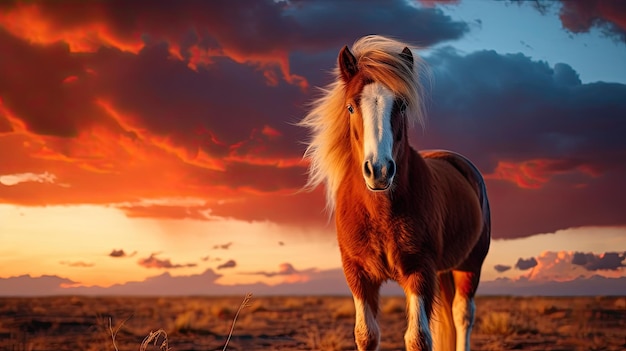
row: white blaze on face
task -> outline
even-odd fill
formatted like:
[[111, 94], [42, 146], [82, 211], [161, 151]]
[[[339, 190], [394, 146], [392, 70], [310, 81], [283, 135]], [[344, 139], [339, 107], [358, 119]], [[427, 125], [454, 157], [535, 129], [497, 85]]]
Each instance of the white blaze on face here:
[[392, 155], [393, 143], [393, 135], [391, 125], [391, 114], [394, 101], [394, 94], [386, 87], [380, 83], [375, 82], [364, 86], [361, 96], [361, 108], [363, 120], [364, 134], [364, 152], [365, 160], [369, 160], [373, 163], [381, 162], [385, 163], [393, 159]]

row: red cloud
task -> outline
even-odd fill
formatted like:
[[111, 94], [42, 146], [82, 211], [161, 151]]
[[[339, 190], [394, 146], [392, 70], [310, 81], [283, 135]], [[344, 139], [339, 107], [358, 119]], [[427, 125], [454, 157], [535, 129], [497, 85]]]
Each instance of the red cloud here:
[[[617, 27], [622, 32], [623, 40], [626, 40], [626, 4], [622, 1], [586, 0], [584, 1], [561, 1], [562, 5], [560, 14], [560, 18], [564, 27], [575, 33], [583, 32], [587, 32], [594, 26], [604, 26], [607, 24], [611, 24]], [[616, 30], [609, 28], [609, 30], [616, 32]]]
[[419, 3], [426, 7], [430, 8], [434, 7], [439, 4], [448, 5], [457, 4], [461, 1], [459, 0], [415, 0], [415, 2]]
[[[143, 1], [117, 8], [115, 2], [106, 3], [86, 2], [73, 3], [69, 6], [57, 6], [41, 1], [27, 2], [18, 2], [0, 13], [0, 26], [13, 35], [34, 44], [47, 45], [64, 42], [72, 53], [94, 53], [102, 47], [116, 48], [121, 51], [138, 54], [146, 45], [142, 36], [149, 36], [151, 41], [168, 43], [171, 57], [188, 62], [188, 67], [194, 70], [211, 65], [216, 57], [226, 57], [240, 64], [251, 64], [261, 69], [269, 85], [278, 85], [277, 71], [289, 83], [306, 90], [309, 84], [305, 78], [290, 72], [289, 55], [288, 49], [277, 42], [265, 41], [263, 45], [248, 45], [252, 40], [248, 36], [255, 35], [244, 30], [237, 23], [245, 23], [249, 26], [256, 26], [267, 34], [276, 31], [270, 22], [272, 16], [278, 20], [280, 5], [268, 3], [257, 3], [258, 16], [248, 17], [248, 5], [243, 2], [232, 3], [225, 6], [216, 2], [185, 2], [163, 8], [156, 3], [146, 6]], [[163, 13], [174, 14], [168, 17], [168, 32], [162, 30]], [[190, 32], [194, 34], [196, 43], [188, 44]], [[127, 21], [128, 17], [136, 20]]]
[[13, 35], [24, 39], [35, 44], [48, 45], [61, 41], [67, 44], [71, 52], [95, 52], [102, 46], [115, 47], [123, 51], [138, 53], [144, 45], [139, 36], [135, 38], [125, 38], [112, 33], [108, 26], [103, 20], [103, 8], [94, 3], [92, 7], [84, 3], [75, 3], [70, 6], [62, 6], [62, 11], [71, 10], [75, 16], [73, 24], [64, 23], [62, 18], [51, 16], [50, 8], [45, 9], [39, 4], [18, 2], [14, 8], [0, 12], [0, 25]]
[[577, 164], [564, 160], [542, 159], [531, 160], [520, 162], [499, 161], [493, 173], [484, 175], [485, 179], [503, 180], [515, 183], [518, 187], [528, 189], [539, 189], [553, 177], [560, 174], [571, 173], [581, 173], [590, 177], [600, 176], [599, 171], [592, 167], [581, 164]]

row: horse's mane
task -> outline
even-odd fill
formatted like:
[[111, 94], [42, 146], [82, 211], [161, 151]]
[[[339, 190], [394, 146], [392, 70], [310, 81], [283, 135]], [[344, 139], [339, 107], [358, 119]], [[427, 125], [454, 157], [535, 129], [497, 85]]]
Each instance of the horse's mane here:
[[[320, 90], [321, 96], [311, 103], [311, 110], [299, 124], [310, 129], [312, 135], [304, 156], [310, 160], [309, 177], [305, 188], [312, 189], [322, 183], [326, 183], [326, 195], [327, 209], [333, 212], [337, 190], [349, 166], [351, 150], [349, 128], [346, 118], [345, 84], [341, 78], [339, 67], [335, 67], [333, 73], [335, 81]], [[422, 87], [419, 81], [418, 73], [423, 66], [421, 59], [414, 54], [414, 65], [408, 66], [400, 54], [405, 47], [416, 49], [415, 47], [387, 37], [372, 35], [361, 38], [353, 44], [351, 51], [357, 60], [359, 72], [366, 74], [375, 81], [381, 82], [396, 94], [402, 97], [407, 105], [406, 114], [409, 121], [424, 124], [424, 115], [422, 97]]]

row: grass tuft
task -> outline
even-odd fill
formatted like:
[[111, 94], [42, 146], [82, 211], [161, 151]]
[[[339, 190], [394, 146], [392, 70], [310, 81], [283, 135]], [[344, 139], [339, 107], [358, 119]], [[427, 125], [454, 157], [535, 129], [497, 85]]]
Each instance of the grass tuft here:
[[109, 330], [110, 332], [113, 345], [116, 351], [120, 351], [119, 350], [116, 343], [116, 338], [119, 331], [126, 322], [132, 318], [132, 315], [123, 320], [113, 331], [112, 324], [112, 320], [110, 316], [109, 319]]
[[252, 293], [247, 293], [239, 307], [236, 313], [231, 326], [228, 337], [224, 346], [223, 351], [225, 351], [232, 336], [232, 334], [234, 330], [235, 324], [242, 309], [246, 307], [250, 307], [250, 302], [252, 298]]
[[146, 351], [151, 342], [155, 347], [162, 337], [162, 341], [158, 350], [167, 351], [171, 350], [168, 345], [168, 339], [167, 334], [164, 329], [160, 329], [153, 332], [151, 331], [149, 335], [144, 339], [140, 347], [140, 351]]

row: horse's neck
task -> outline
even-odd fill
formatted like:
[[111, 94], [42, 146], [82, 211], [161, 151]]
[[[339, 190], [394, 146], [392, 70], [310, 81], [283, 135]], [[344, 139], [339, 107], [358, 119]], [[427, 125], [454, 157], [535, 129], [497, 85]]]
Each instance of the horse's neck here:
[[432, 175], [426, 162], [415, 149], [408, 147], [403, 158], [397, 162], [397, 174], [394, 180], [394, 185], [393, 194], [395, 201], [402, 201], [413, 206], [416, 202], [424, 203], [425, 200], [430, 198], [431, 182]]

